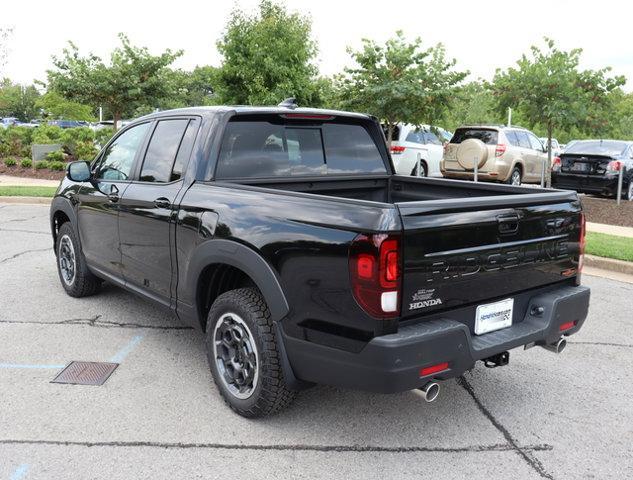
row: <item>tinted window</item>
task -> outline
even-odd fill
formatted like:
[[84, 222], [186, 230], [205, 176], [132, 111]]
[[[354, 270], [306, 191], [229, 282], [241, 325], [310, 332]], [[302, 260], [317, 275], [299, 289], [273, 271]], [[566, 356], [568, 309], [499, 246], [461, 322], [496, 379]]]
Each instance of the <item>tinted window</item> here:
[[438, 137], [432, 132], [429, 131], [424, 134], [426, 139], [426, 143], [431, 144], [438, 145], [442, 145], [442, 143]]
[[505, 130], [505, 134], [507, 138], [509, 143], [514, 146], [519, 146], [519, 144], [515, 131], [511, 130]]
[[591, 154], [613, 156], [618, 156], [622, 155], [627, 147], [627, 143], [619, 141], [608, 141], [578, 141], [573, 143], [573, 145], [567, 147], [564, 153], [577, 154]]
[[285, 125], [264, 121], [238, 121], [229, 121], [223, 139], [216, 174], [218, 178], [259, 177], [301, 175], [316, 175], [338, 173], [357, 173], [386, 172], [380, 152], [366, 130], [360, 125], [329, 123], [312, 126]]
[[191, 120], [184, 135], [173, 166], [170, 178], [170, 181], [178, 180], [183, 174], [192, 151], [198, 128], [198, 120]]
[[543, 145], [537, 137], [536, 138], [533, 134], [527, 133], [531, 146], [533, 150], [543, 151]]
[[531, 146], [530, 141], [526, 132], [520, 131], [515, 131], [519, 144], [520, 147], [524, 148], [531, 149]]
[[462, 143], [465, 140], [473, 138], [481, 140], [484, 143], [488, 145], [496, 145], [498, 142], [498, 133], [496, 130], [475, 128], [471, 129], [465, 128], [461, 128], [456, 130], [451, 140], [451, 143], [456, 144]]
[[422, 132], [418, 130], [411, 130], [408, 134], [405, 140], [405, 141], [410, 142], [421, 144], [425, 144], [425, 140]]
[[170, 178], [173, 164], [186, 128], [189, 121], [188, 119], [180, 119], [176, 120], [165, 120], [159, 121], [153, 133], [146, 152], [140, 176], [140, 181], [155, 182], [168, 182]]
[[[398, 125], [394, 125], [393, 127], [392, 134], [392, 141], [396, 141], [400, 140], [401, 129]], [[388, 136], [388, 126], [383, 124], [382, 127], [384, 134], [384, 135], [387, 140]]]
[[143, 123], [127, 130], [117, 137], [107, 148], [102, 156], [98, 167], [97, 178], [108, 180], [125, 180], [129, 179], [136, 154], [151, 123]]

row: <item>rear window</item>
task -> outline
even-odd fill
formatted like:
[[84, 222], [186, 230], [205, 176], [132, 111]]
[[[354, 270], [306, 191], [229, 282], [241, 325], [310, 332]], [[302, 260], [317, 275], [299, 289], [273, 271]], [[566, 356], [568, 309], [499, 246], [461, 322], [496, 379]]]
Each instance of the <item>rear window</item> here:
[[498, 142], [498, 133], [496, 130], [476, 128], [461, 128], [456, 130], [450, 142], [454, 144], [459, 144], [468, 139], [472, 138], [477, 139], [488, 145], [496, 145]]
[[228, 123], [223, 139], [216, 174], [217, 178], [248, 178], [303, 175], [317, 175], [363, 173], [386, 173], [386, 168], [377, 146], [363, 126], [355, 124], [333, 123], [314, 124], [310, 125], [274, 123], [270, 121], [246, 121], [238, 119]]
[[590, 154], [610, 156], [619, 156], [623, 154], [627, 147], [627, 143], [619, 141], [579, 141], [568, 147], [565, 151], [565, 153], [576, 154]]

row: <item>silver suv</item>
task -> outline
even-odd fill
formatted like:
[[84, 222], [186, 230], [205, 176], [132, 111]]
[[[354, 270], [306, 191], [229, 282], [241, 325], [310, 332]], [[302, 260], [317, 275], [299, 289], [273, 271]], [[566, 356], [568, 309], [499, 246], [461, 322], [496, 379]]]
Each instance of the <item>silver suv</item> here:
[[486, 181], [497, 181], [515, 185], [523, 183], [540, 183], [542, 167], [547, 159], [547, 151], [542, 142], [531, 132], [525, 129], [517, 127], [493, 126], [465, 126], [457, 129], [450, 142], [446, 145], [440, 168], [444, 177], [459, 179], [473, 179], [475, 163], [478, 167], [478, 179]]

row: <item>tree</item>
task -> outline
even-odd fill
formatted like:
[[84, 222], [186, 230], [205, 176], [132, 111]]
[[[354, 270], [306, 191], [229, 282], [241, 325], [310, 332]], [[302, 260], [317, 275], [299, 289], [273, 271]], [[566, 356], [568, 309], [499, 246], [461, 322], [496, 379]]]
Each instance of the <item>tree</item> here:
[[311, 38], [311, 21], [308, 17], [288, 12], [284, 6], [269, 0], [262, 0], [259, 5], [259, 12], [254, 15], [248, 15], [238, 8], [232, 12], [225, 31], [217, 44], [218, 49], [224, 58], [217, 77], [217, 85], [220, 101], [228, 104], [273, 105], [277, 104], [287, 97], [295, 97], [300, 105], [320, 106], [321, 101], [319, 83], [315, 81], [318, 69], [313, 62], [317, 52], [316, 44]]
[[37, 108], [43, 110], [45, 116], [56, 119], [62, 119], [86, 121], [93, 121], [95, 118], [93, 107], [81, 103], [68, 100], [58, 93], [54, 91], [50, 91], [39, 97], [35, 104]]
[[343, 75], [337, 78], [338, 96], [341, 107], [369, 112], [384, 121], [387, 126], [387, 141], [391, 142], [393, 130], [398, 122], [417, 124], [426, 123], [432, 124], [442, 118], [446, 113], [450, 105], [457, 85], [465, 78], [468, 72], [452, 71], [457, 61], [446, 59], [444, 47], [439, 44], [424, 51], [420, 37], [410, 43], [406, 40], [402, 32], [398, 30], [396, 37], [389, 39], [383, 47], [372, 40], [363, 39], [363, 48], [359, 51], [348, 50], [358, 67], [346, 68]]
[[[492, 84], [499, 110], [504, 111], [509, 107], [518, 110], [532, 127], [540, 124], [545, 127], [549, 145], [555, 128], [570, 129], [577, 127], [597, 132], [606, 128], [608, 116], [604, 113], [609, 109], [610, 101], [609, 92], [624, 84], [624, 77], [618, 76], [611, 78], [606, 75], [611, 68], [604, 68], [600, 70], [579, 70], [579, 63], [582, 50], [577, 48], [570, 51], [559, 50], [552, 39], [545, 38], [546, 49], [542, 50], [536, 46], [531, 46], [531, 56], [523, 55], [516, 66], [503, 71], [497, 70]], [[547, 187], [551, 186], [551, 148], [548, 148], [548, 166], [544, 169]]]
[[443, 126], [451, 131], [462, 125], [489, 124], [498, 124], [504, 122], [504, 116], [500, 114], [496, 111], [495, 99], [493, 93], [488, 85], [480, 80], [467, 83], [456, 90], [451, 106], [445, 117]]
[[175, 59], [182, 55], [181, 51], [173, 52], [169, 49], [157, 56], [151, 55], [147, 49], [133, 46], [124, 34], [118, 34], [122, 44], [112, 52], [109, 63], [105, 63], [98, 57], [92, 54], [81, 56], [78, 49], [73, 43], [69, 41], [69, 48], [64, 49], [62, 57], [52, 57], [55, 69], [47, 71], [48, 89], [62, 94], [66, 99], [90, 105], [96, 108], [100, 106], [106, 107], [112, 114], [115, 127], [124, 114], [130, 114], [141, 105], [153, 105], [172, 94], [168, 80], [169, 67]]
[[25, 122], [32, 119], [37, 116], [38, 112], [36, 105], [36, 101], [40, 95], [37, 89], [32, 85], [27, 86], [13, 83], [8, 79], [5, 79], [0, 82], [0, 117], [16, 117], [21, 121]]

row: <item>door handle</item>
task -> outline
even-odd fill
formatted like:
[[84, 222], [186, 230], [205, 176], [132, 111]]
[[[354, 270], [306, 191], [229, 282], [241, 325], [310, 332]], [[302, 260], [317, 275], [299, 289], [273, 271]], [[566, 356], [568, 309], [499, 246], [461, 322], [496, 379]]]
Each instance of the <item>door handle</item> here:
[[110, 191], [110, 192], [107, 196], [108, 200], [113, 203], [119, 202], [119, 198], [120, 198], [118, 194], [119, 192], [118, 188], [114, 185], [112, 185]]
[[167, 209], [171, 208], [171, 204], [170, 200], [164, 197], [159, 197], [161, 198], [157, 198], [154, 202], [154, 205], [158, 208], [162, 208]]

